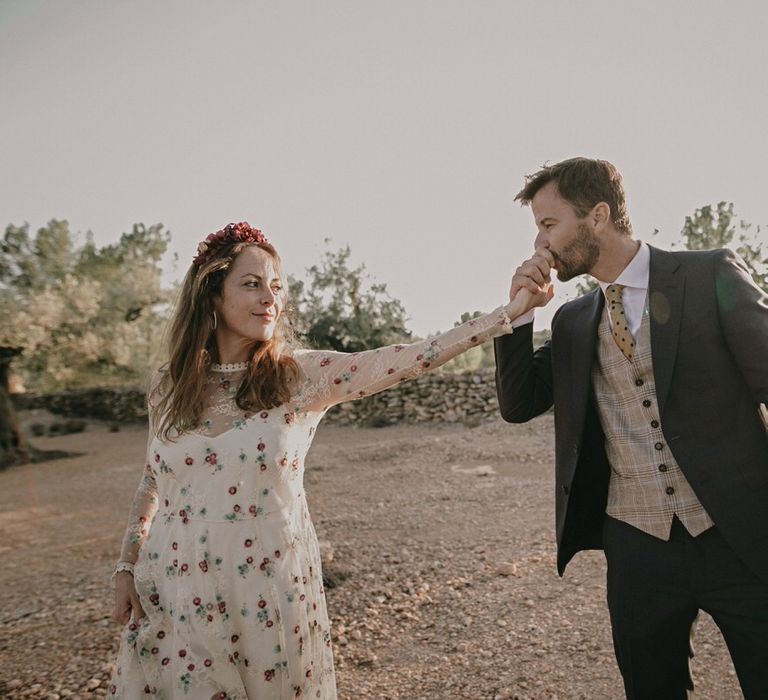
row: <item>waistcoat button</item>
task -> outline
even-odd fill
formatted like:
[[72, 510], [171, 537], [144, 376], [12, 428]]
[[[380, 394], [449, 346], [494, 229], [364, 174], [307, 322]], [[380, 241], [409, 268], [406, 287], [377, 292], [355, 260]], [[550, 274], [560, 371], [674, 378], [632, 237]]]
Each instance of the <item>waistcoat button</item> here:
[[673, 487], [670, 486], [665, 489], [665, 490], [668, 495], [670, 495], [674, 494], [674, 490], [675, 491]]

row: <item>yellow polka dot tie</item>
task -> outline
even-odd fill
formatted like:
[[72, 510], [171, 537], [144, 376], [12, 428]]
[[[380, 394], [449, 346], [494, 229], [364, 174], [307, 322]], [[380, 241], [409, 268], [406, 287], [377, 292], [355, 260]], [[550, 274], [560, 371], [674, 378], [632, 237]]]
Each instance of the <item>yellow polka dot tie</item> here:
[[625, 285], [615, 284], [607, 286], [606, 293], [606, 297], [608, 304], [608, 310], [612, 325], [612, 331], [614, 339], [618, 347], [630, 363], [633, 359], [635, 348], [635, 341], [629, 329], [627, 320], [622, 300], [622, 291]]

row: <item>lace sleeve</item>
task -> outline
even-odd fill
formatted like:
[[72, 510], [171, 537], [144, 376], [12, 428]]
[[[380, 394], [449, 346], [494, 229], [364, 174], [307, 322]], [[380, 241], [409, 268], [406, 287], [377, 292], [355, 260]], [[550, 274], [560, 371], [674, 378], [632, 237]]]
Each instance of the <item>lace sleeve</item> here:
[[513, 331], [512, 322], [505, 306], [501, 306], [492, 312], [428, 339], [407, 345], [394, 345], [356, 353], [345, 353], [326, 351], [302, 351], [295, 356], [304, 374], [304, 379], [297, 397], [298, 404], [308, 410], [324, 410], [338, 403], [361, 398], [383, 390], [400, 382], [412, 379], [443, 364], [463, 352], [487, 340]]
[[120, 561], [135, 563], [138, 558], [138, 552], [147, 535], [158, 506], [157, 489], [156, 483], [149, 464], [145, 464], [143, 474], [133, 499], [129, 514], [128, 524], [123, 538], [120, 556]]
[[152, 397], [158, 389], [163, 377], [163, 372], [158, 372], [152, 380], [148, 394], [147, 401], [149, 420], [149, 432], [144, 470], [130, 508], [128, 523], [121, 546], [120, 561], [135, 563], [138, 558], [139, 549], [146, 538], [150, 526], [158, 508], [157, 485], [149, 461], [149, 450], [154, 434], [154, 428]]

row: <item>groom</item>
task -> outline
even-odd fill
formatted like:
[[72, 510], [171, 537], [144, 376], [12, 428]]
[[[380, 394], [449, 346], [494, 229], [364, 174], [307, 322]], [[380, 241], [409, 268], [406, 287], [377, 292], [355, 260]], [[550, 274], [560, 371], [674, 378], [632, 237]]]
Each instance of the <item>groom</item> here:
[[562, 282], [588, 272], [600, 287], [560, 307], [552, 322], [552, 340], [533, 352], [531, 314], [512, 334], [496, 339], [497, 385], [501, 414], [508, 422], [525, 422], [554, 406], [556, 453], [556, 516], [559, 574], [579, 549], [604, 549], [607, 562], [607, 593], [615, 650], [627, 697], [633, 700], [682, 700], [693, 687], [689, 667], [690, 637], [699, 609], [709, 613], [723, 632], [746, 700], [768, 698], [768, 436], [760, 405], [768, 403], [768, 298], [753, 282], [742, 261], [730, 251], [665, 252], [633, 239], [620, 173], [607, 161], [576, 158], [545, 167], [530, 177], [516, 199], [531, 207], [538, 230], [534, 255], [517, 269], [510, 292], [513, 297], [523, 288], [548, 297], [551, 269]]

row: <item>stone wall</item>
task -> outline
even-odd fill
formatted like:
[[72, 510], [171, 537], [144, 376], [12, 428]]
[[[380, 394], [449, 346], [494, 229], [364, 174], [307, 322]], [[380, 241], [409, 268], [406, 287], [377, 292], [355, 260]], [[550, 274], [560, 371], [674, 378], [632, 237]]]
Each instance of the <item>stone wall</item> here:
[[135, 389], [103, 388], [92, 388], [53, 394], [18, 394], [13, 396], [13, 402], [17, 410], [43, 409], [67, 418], [81, 418], [101, 420], [116, 423], [143, 423], [147, 420], [145, 392]]
[[399, 423], [440, 422], [454, 423], [461, 422], [474, 424], [498, 417], [493, 368], [461, 373], [433, 372], [361, 400], [342, 404], [329, 411], [327, 419], [338, 424], [354, 424], [377, 427]]
[[[493, 368], [460, 373], [433, 372], [370, 397], [346, 403], [331, 409], [325, 420], [336, 424], [378, 427], [400, 423], [437, 422], [461, 422], [473, 424], [497, 418], [498, 414]], [[140, 390], [96, 388], [49, 395], [15, 395], [14, 400], [17, 409], [45, 409], [53, 413], [72, 418], [88, 418], [117, 423], [133, 423], [146, 421], [145, 398]]]

